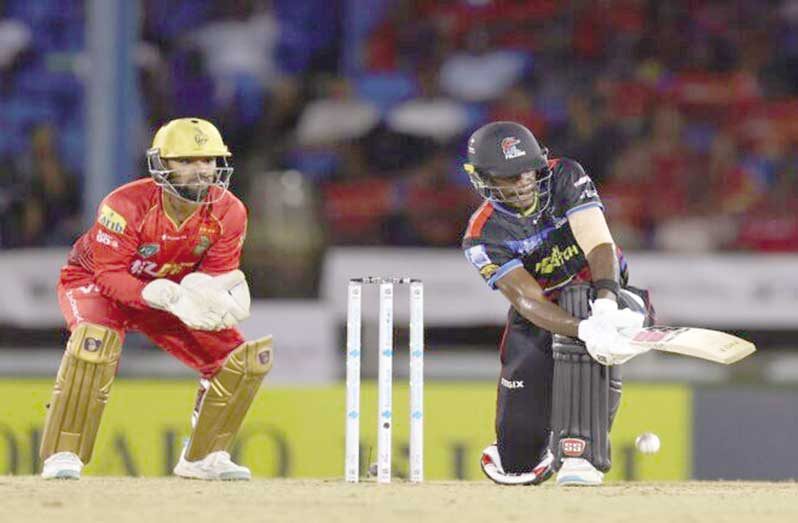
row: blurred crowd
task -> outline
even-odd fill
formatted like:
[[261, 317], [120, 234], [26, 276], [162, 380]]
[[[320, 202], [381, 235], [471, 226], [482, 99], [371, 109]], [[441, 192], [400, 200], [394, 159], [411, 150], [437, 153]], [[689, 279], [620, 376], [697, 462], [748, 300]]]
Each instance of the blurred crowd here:
[[[455, 246], [478, 200], [462, 170], [467, 135], [488, 120], [509, 119], [525, 123], [555, 156], [578, 159], [598, 184], [614, 234], [626, 249], [797, 251], [798, 247], [798, 154], [798, 0], [571, 0], [227, 0], [142, 0], [141, 37], [136, 53], [143, 116], [141, 152], [153, 130], [172, 117], [193, 115], [217, 122], [235, 155], [234, 188], [251, 207], [253, 250], [295, 252], [297, 261], [329, 244]], [[78, 234], [82, 210], [80, 199], [86, 151], [81, 56], [85, 43], [86, 9], [82, 0], [0, 0], [0, 245], [7, 247], [67, 244]]]

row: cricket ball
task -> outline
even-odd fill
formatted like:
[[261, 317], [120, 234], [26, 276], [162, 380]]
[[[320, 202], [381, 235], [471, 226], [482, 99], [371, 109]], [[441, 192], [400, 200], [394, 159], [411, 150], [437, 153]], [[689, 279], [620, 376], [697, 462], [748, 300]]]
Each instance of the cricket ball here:
[[644, 432], [637, 437], [635, 441], [635, 445], [639, 452], [646, 454], [653, 454], [658, 452], [660, 448], [660, 440], [658, 436], [651, 432]]

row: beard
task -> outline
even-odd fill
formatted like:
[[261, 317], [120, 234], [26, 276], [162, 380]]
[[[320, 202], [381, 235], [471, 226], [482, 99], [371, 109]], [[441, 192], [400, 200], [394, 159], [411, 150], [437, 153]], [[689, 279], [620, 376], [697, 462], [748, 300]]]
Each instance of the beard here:
[[176, 192], [183, 198], [192, 202], [198, 203], [204, 201], [208, 193], [209, 187], [203, 184], [191, 184], [187, 185], [175, 186]]

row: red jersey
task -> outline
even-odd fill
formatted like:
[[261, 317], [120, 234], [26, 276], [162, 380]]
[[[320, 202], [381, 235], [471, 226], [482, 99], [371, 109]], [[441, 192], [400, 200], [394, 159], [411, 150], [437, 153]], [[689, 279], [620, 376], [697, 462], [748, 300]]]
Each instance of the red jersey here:
[[122, 185], [101, 202], [94, 225], [76, 241], [61, 272], [61, 283], [66, 286], [96, 284], [102, 294], [127, 306], [139, 309], [148, 307], [141, 297], [141, 291], [146, 284], [156, 278], [166, 278], [178, 282], [188, 273], [198, 271], [214, 275], [230, 271], [238, 267], [247, 225], [247, 212], [243, 203], [229, 191], [217, 203], [200, 206], [178, 227], [164, 210], [162, 189], [149, 178]]

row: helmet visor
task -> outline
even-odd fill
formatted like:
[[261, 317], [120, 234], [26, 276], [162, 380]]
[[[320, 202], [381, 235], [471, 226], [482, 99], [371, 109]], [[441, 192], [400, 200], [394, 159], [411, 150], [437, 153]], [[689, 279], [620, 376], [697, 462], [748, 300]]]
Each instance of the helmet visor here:
[[549, 189], [549, 182], [553, 172], [547, 167], [542, 169], [526, 171], [512, 176], [504, 176], [500, 177], [483, 174], [479, 172], [470, 164], [466, 164], [465, 168], [471, 182], [477, 191], [484, 199], [519, 209], [528, 209], [535, 208], [539, 210], [541, 199], [547, 201]]
[[210, 172], [195, 172], [187, 174], [178, 174], [176, 169], [169, 169], [162, 160], [158, 149], [154, 148], [147, 151], [147, 160], [149, 173], [158, 185], [171, 194], [189, 203], [202, 204], [211, 204], [221, 200], [228, 188], [233, 171], [233, 167], [229, 165], [225, 157], [215, 157], [215, 165]]

